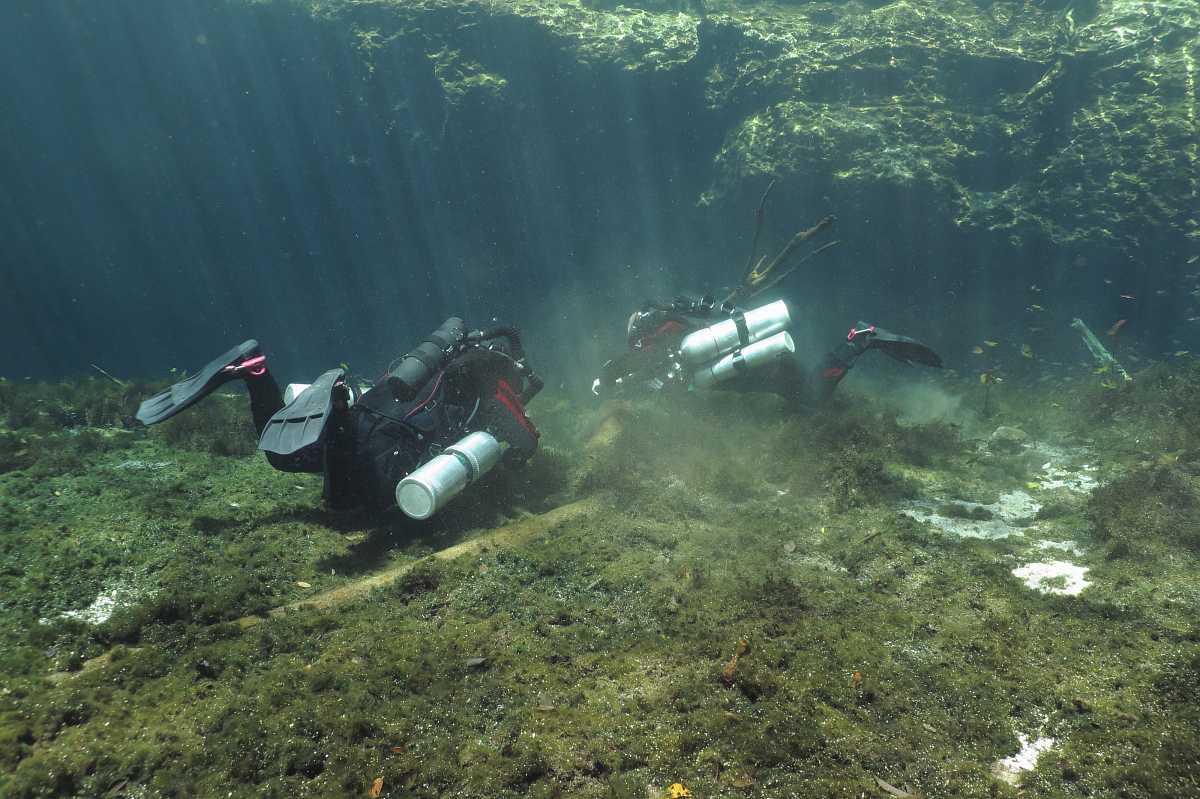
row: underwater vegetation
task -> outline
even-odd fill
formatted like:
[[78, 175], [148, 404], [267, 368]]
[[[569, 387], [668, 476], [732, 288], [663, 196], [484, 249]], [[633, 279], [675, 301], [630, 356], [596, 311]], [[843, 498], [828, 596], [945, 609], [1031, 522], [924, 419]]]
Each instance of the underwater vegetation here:
[[[154, 432], [123, 428], [120, 413], [97, 425], [60, 427], [27, 410], [55, 395], [118, 391], [87, 384], [4, 386], [6, 469], [0, 480], [0, 792], [9, 796], [695, 796], [1196, 796], [1200, 745], [1196, 687], [1200, 682], [1200, 541], [1196, 540], [1200, 431], [1179, 422], [1200, 402], [1198, 372], [1183, 362], [1146, 371], [1083, 417], [1055, 417], [1051, 402], [1086, 399], [1095, 388], [1002, 384], [986, 420], [973, 409], [924, 423], [903, 422], [904, 410], [850, 388], [831, 409], [794, 416], [772, 397], [692, 396], [676, 407], [634, 401], [586, 408], [552, 395], [534, 405], [544, 447], [526, 468], [480, 486], [424, 526], [391, 514], [334, 514], [321, 509], [319, 479], [274, 471], [249, 452], [240, 397], [215, 397], [179, 417], [204, 421]], [[1017, 570], [1067, 561], [1085, 573], [1076, 593], [1069, 575], [1028, 583]], [[1135, 444], [1158, 424], [1175, 426], [1172, 451]], [[929, 390], [969, 393], [975, 384], [946, 379]]]

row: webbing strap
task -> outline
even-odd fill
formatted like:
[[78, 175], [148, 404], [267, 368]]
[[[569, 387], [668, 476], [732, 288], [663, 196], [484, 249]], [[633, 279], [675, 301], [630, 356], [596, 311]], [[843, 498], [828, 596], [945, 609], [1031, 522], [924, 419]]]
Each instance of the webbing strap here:
[[464, 467], [468, 476], [467, 482], [470, 483], [475, 481], [478, 476], [470, 459], [460, 452], [454, 449], [450, 448], [443, 453], [454, 456]]
[[745, 318], [745, 314], [741, 311], [737, 311], [732, 317], [737, 329], [740, 345], [744, 347], [750, 343], [749, 333]]

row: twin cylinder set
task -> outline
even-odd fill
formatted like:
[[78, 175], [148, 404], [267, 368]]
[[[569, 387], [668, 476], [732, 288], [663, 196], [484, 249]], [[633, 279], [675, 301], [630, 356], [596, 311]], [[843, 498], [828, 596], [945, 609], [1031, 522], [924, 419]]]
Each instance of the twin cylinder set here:
[[786, 330], [791, 324], [790, 312], [785, 301], [779, 300], [691, 333], [681, 341], [679, 353], [690, 366], [698, 367], [691, 377], [696, 388], [706, 388], [772, 362], [783, 355], [793, 353], [795, 348], [792, 338]]

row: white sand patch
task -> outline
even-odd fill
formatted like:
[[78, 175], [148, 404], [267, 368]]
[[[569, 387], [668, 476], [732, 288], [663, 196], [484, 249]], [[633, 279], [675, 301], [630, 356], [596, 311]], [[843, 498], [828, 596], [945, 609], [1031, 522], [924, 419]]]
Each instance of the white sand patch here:
[[[953, 500], [916, 500], [905, 503], [900, 512], [917, 520], [928, 523], [949, 534], [966, 538], [1000, 539], [1024, 534], [1041, 507], [1026, 491], [1017, 490], [1002, 495], [997, 503], [985, 504]], [[993, 514], [991, 519], [975, 519], [944, 515], [938, 510], [947, 504], [953, 504], [971, 511], [982, 509]]]
[[1042, 466], [1042, 476], [1038, 479], [1043, 490], [1065, 489], [1072, 492], [1088, 494], [1100, 484], [1089, 472], [1095, 472], [1096, 467], [1088, 464], [1083, 464], [1077, 469], [1064, 468], [1055, 465], [1050, 461]]
[[1077, 542], [1071, 541], [1062, 541], [1044, 540], [1036, 542], [1037, 547], [1042, 550], [1055, 549], [1065, 551], [1077, 555], [1083, 554], [1083, 549]]
[[1088, 494], [1100, 484], [1093, 474], [1098, 470], [1096, 466], [1085, 461], [1092, 457], [1092, 452], [1084, 447], [1073, 447], [1057, 446], [1043, 441], [1027, 445], [1027, 449], [1045, 458], [1039, 480], [1042, 489], [1047, 490], [1063, 489], [1076, 493]]
[[992, 510], [1000, 517], [1014, 524], [1031, 523], [1033, 518], [1042, 507], [1031, 495], [1024, 491], [1018, 490], [1003, 494], [998, 502], [986, 507]]
[[991, 772], [993, 777], [1014, 786], [1018, 784], [1022, 773], [1034, 769], [1040, 756], [1055, 745], [1055, 739], [1047, 737], [1040, 737], [1031, 742], [1028, 736], [1018, 732], [1018, 739], [1022, 748], [1014, 755], [1000, 760], [993, 764]]
[[1084, 578], [1089, 569], [1064, 561], [1047, 561], [1027, 564], [1013, 570], [1012, 574], [1023, 581], [1029, 588], [1044, 593], [1075, 596], [1092, 584]]
[[133, 604], [144, 595], [145, 591], [130, 583], [112, 583], [94, 599], [92, 603], [85, 608], [62, 612], [61, 618], [78, 620], [90, 625], [99, 625], [107, 621], [117, 609]]

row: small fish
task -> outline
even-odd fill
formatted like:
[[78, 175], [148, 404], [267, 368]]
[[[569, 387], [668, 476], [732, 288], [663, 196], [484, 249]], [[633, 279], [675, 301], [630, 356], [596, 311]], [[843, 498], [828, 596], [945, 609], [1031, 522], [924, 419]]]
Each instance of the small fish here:
[[374, 780], [368, 792], [368, 796], [372, 799], [378, 799], [382, 793], [384, 782], [383, 777], [376, 777]]
[[1101, 382], [1101, 386], [1106, 389], [1111, 390], [1115, 390], [1118, 386], [1112, 381], [1107, 379]]
[[1039, 293], [1043, 290], [1035, 284], [1031, 284], [1029, 288], [1030, 292]]
[[1127, 323], [1127, 319], [1123, 318], [1116, 321], [1108, 331], [1107, 335], [1114, 338], [1123, 328]]
[[984, 349], [980, 346], [977, 345], [972, 348], [972, 353], [976, 355], [980, 355], [984, 353]]
[[1200, 260], [1200, 255], [1196, 255], [1187, 260], [1187, 264], [1190, 265], [1195, 263]]
[[1190, 350], [1180, 350], [1173, 353], [1175, 357], [1182, 357], [1189, 354]]
[[852, 683], [854, 687], [859, 687], [861, 684], [863, 679], [861, 671], [856, 670], [851, 674]]
[[1107, 365], [1102, 367], [1094, 369], [1092, 374], [1098, 375], [1107, 374], [1110, 370], [1110, 366]]
[[1136, 300], [1136, 295], [1129, 293], [1123, 293], [1119, 295], [1121, 299], [1132, 300]]
[[1168, 291], [1164, 289], [1160, 289], [1155, 291], [1155, 295], [1158, 296], [1166, 296], [1168, 293]]
[[1021, 349], [1021, 353], [1023, 357], [1031, 359], [1034, 358], [1034, 354], [1030, 345], [1026, 344], [1022, 344]]
[[1037, 304], [1032, 304], [1029, 306], [1029, 310], [1035, 312], [1041, 312], [1045, 310], [1044, 307]]
[[1105, 285], [1112, 285], [1114, 280], [1107, 278], [1106, 277], [1103, 281]]
[[984, 344], [990, 348], [994, 348], [999, 346], [999, 342], [994, 341], [990, 340], [984, 340]]

